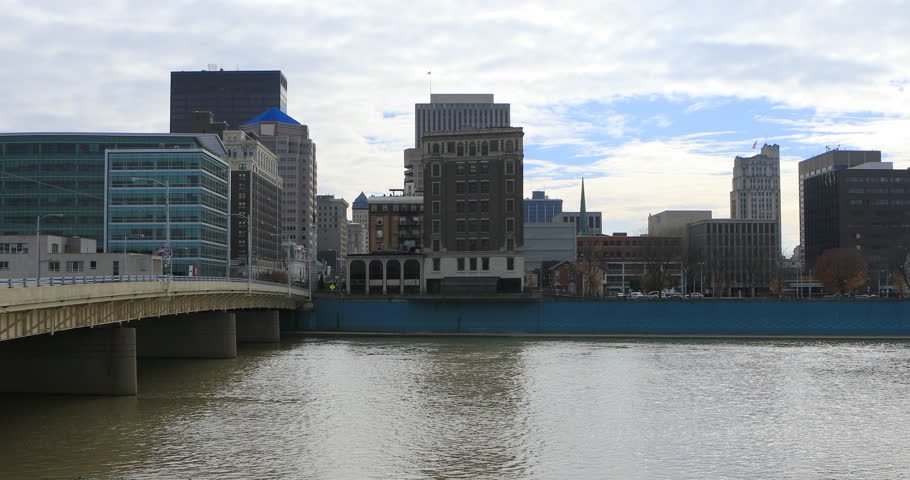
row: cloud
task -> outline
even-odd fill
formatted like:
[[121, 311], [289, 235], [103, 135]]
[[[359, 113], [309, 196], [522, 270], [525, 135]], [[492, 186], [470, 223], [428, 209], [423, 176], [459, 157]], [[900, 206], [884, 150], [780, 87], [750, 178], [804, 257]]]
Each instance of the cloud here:
[[320, 193], [377, 192], [402, 185], [402, 150], [413, 145], [413, 103], [428, 101], [430, 69], [434, 92], [494, 92], [498, 101], [511, 103], [513, 124], [525, 127], [529, 180], [565, 195], [577, 194], [573, 176], [590, 176], [589, 204], [606, 212], [604, 221], [626, 226], [645, 223], [641, 212], [671, 208], [726, 208], [730, 180], [716, 173], [729, 170], [733, 155], [748, 153], [753, 140], [766, 136], [781, 144], [789, 165], [830, 143], [880, 149], [901, 167], [910, 161], [910, 92], [910, 51], [906, 47], [906, 32], [910, 30], [910, 3], [889, 1], [724, 3], [714, 1], [670, 2], [580, 1], [567, 4], [533, 1], [512, 5], [469, 0], [426, 3], [273, 1], [268, 4], [229, 0], [214, 9], [204, 2], [92, 2], [0, 0], [6, 22], [0, 34], [0, 59], [13, 68], [0, 69], [0, 131], [166, 131], [168, 124], [169, 71], [202, 69], [211, 62], [229, 69], [282, 69], [289, 80], [289, 114], [309, 125], [318, 149]]

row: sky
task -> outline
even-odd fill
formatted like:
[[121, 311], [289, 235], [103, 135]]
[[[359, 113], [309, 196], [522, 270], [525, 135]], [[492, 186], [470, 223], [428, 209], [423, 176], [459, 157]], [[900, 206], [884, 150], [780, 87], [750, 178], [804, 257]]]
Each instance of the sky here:
[[430, 76], [434, 93], [494, 93], [497, 102], [511, 103], [512, 125], [525, 128], [525, 195], [536, 189], [564, 200], [566, 210], [578, 210], [581, 177], [585, 178], [588, 210], [603, 212], [603, 232], [646, 233], [648, 214], [673, 209], [711, 209], [715, 218], [728, 218], [733, 157], [754, 155], [753, 144], [780, 144], [784, 250], [799, 244], [797, 162], [831, 148], [880, 150], [898, 169], [910, 168], [910, 1], [685, 1], [500, 2], [496, 1], [373, 2], [249, 1], [82, 1], [0, 0], [0, 132], [59, 131], [162, 132], [168, 131], [170, 71], [201, 70], [214, 63], [227, 70], [282, 70], [288, 78], [288, 114], [308, 125], [317, 147], [319, 193], [354, 198], [362, 191], [378, 195], [403, 185], [403, 149], [413, 146], [414, 104], [429, 102]]

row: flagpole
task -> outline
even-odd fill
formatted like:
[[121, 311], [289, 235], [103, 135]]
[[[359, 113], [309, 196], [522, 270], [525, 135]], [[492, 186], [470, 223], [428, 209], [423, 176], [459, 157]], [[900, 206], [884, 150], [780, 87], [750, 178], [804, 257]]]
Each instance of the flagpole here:
[[429, 84], [429, 92], [431, 96], [432, 94], [432, 80], [431, 71], [428, 71], [427, 73]]

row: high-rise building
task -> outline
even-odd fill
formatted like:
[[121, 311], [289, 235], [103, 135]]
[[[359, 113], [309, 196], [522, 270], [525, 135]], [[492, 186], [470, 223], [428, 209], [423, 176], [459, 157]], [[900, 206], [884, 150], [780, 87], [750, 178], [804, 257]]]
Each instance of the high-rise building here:
[[484, 129], [510, 126], [510, 104], [494, 103], [494, 94], [431, 94], [430, 103], [419, 103], [415, 105], [415, 149], [405, 150], [404, 156], [406, 172], [404, 181], [406, 192], [420, 193], [424, 191], [423, 173], [418, 161], [422, 152], [423, 136], [433, 132], [454, 131]]
[[523, 285], [523, 212], [522, 203], [523, 181], [523, 129], [506, 127], [433, 133], [423, 136], [422, 162], [425, 167], [427, 189], [424, 193], [424, 212], [429, 233], [424, 243], [427, 292], [521, 292]]
[[551, 199], [546, 195], [544, 191], [533, 191], [531, 199], [525, 198], [523, 202], [524, 208], [524, 223], [550, 223], [556, 215], [562, 213], [563, 203], [563, 199]]
[[170, 133], [192, 133], [193, 111], [207, 111], [212, 113], [218, 122], [227, 122], [229, 128], [238, 128], [256, 115], [271, 108], [277, 108], [283, 112], [287, 111], [287, 80], [281, 71], [232, 71], [216, 70], [212, 66], [209, 70], [199, 71], [181, 71], [171, 72], [170, 123]]
[[[220, 186], [222, 169], [227, 180], [227, 165], [220, 159], [226, 154], [220, 138], [213, 134], [51, 133], [21, 133], [17, 134], [0, 134], [0, 235], [34, 235], [37, 217], [52, 214], [64, 215], [44, 219], [41, 224], [41, 234], [96, 239], [98, 251], [104, 251], [106, 244], [106, 193], [105, 178], [108, 171], [107, 153], [111, 151], [135, 151], [137, 159], [123, 165], [117, 164], [118, 169], [137, 169], [136, 177], [149, 176], [141, 170], [178, 170], [185, 164], [195, 171], [203, 163], [216, 173], [202, 175]], [[164, 229], [157, 227], [142, 237], [115, 239], [107, 248], [122, 252], [124, 242], [129, 242], [129, 250], [136, 253], [153, 251], [163, 246]], [[181, 183], [200, 178], [196, 173], [186, 178], [174, 173], [154, 173], [162, 180], [170, 180], [176, 204]], [[202, 217], [201, 211], [184, 212], [196, 222], [215, 222], [208, 225], [217, 229], [226, 227], [226, 218], [215, 216]], [[215, 211], [227, 211], [226, 191], [214, 193]], [[164, 223], [162, 212], [164, 199], [156, 197], [161, 206], [144, 214], [143, 218], [154, 217]], [[174, 166], [168, 167], [161, 161], [150, 159], [150, 150], [160, 157], [174, 160]], [[131, 205], [140, 205], [151, 199], [141, 196], [129, 199]], [[147, 190], [141, 191], [147, 194], [164, 195], [163, 189]], [[211, 249], [206, 252], [211, 260], [217, 257]], [[174, 253], [179, 256], [187, 252], [180, 250]], [[175, 207], [175, 212], [185, 207]]]
[[761, 147], [760, 154], [745, 158], [737, 156], [734, 160], [732, 187], [730, 195], [730, 214], [732, 219], [774, 220], [778, 223], [776, 231], [780, 235], [781, 204], [780, 199], [780, 150], [778, 145], [765, 145]]
[[245, 132], [253, 135], [278, 157], [278, 174], [283, 181], [283, 193], [281, 199], [281, 219], [282, 231], [287, 241], [305, 246], [308, 261], [315, 259], [317, 250], [316, 221], [317, 164], [315, 143], [309, 138], [309, 128], [276, 108], [272, 108], [253, 118], [239, 128]]
[[763, 219], [780, 220], [780, 160], [779, 145], [766, 145], [761, 146], [761, 154], [745, 158], [737, 156], [734, 160], [732, 190], [730, 194], [731, 218], [748, 219]]
[[887, 278], [895, 264], [902, 264], [910, 247], [910, 170], [894, 170], [890, 162], [873, 161], [847, 168], [834, 168], [807, 178], [802, 181], [804, 197], [802, 214], [805, 228], [805, 267], [811, 270], [819, 256], [827, 250], [841, 248], [855, 249], [861, 252], [869, 265], [870, 286], [877, 288], [887, 285]]
[[367, 234], [365, 233], [366, 225], [353, 222], [347, 222], [347, 238], [348, 240], [347, 255], [359, 255], [368, 253], [368, 249], [363, 248]]
[[347, 256], [347, 214], [348, 202], [342, 198], [336, 198], [332, 195], [317, 195], [317, 248], [319, 252], [330, 250], [335, 251], [342, 260]]
[[[805, 258], [806, 235], [805, 222], [805, 207], [804, 182], [808, 179], [831, 171], [844, 169], [868, 163], [881, 162], [881, 151], [855, 151], [835, 149], [799, 162], [798, 166], [800, 207], [800, 245]], [[810, 264], [805, 265], [811, 268]]]
[[734, 296], [754, 296], [758, 293], [767, 293], [780, 265], [779, 222], [774, 220], [718, 219], [694, 221], [688, 225], [686, 238], [688, 260], [695, 270], [696, 286], [695, 290], [712, 291], [715, 296], [727, 295]]
[[282, 258], [280, 220], [281, 216], [282, 180], [278, 173], [278, 156], [253, 137], [241, 130], [228, 130], [222, 133], [231, 169], [231, 211], [232, 215], [231, 222], [231, 257], [234, 265], [245, 265], [238, 273], [246, 273], [247, 258], [252, 258], [253, 275], [281, 269]]

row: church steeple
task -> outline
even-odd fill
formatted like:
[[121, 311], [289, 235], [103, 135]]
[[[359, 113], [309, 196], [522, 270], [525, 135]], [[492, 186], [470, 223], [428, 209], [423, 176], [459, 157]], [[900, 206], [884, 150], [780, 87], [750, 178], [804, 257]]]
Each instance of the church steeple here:
[[582, 178], [581, 189], [580, 212], [578, 222], [577, 236], [587, 236], [588, 219], [587, 218], [586, 205], [584, 183], [584, 178]]

